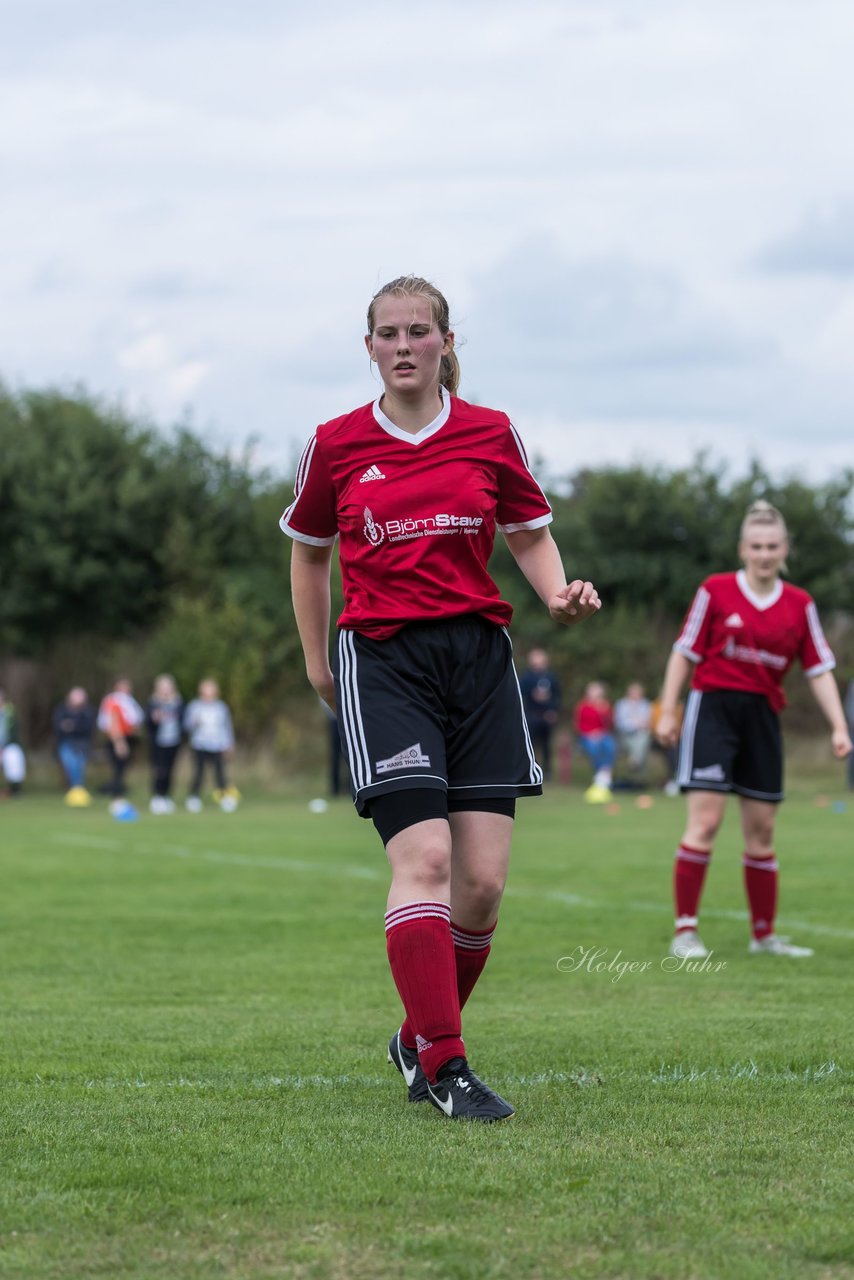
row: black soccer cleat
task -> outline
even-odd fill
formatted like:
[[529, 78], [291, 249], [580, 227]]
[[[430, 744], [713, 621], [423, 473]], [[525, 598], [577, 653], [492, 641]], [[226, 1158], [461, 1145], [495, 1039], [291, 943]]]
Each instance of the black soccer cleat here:
[[409, 1101], [415, 1103], [428, 1101], [428, 1083], [419, 1061], [417, 1051], [406, 1046], [400, 1039], [400, 1034], [398, 1030], [391, 1039], [388, 1048], [388, 1061], [398, 1069], [408, 1086]]
[[514, 1108], [482, 1082], [471, 1070], [465, 1058], [457, 1057], [444, 1064], [439, 1073], [436, 1084], [427, 1083], [428, 1096], [433, 1105], [449, 1118], [471, 1120], [490, 1123], [508, 1119], [515, 1114]]

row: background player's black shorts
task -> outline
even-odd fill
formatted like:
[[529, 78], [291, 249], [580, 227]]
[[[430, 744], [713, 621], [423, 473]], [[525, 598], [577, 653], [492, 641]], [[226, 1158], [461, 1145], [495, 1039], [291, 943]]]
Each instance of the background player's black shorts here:
[[475, 614], [445, 621], [408, 624], [387, 640], [376, 641], [350, 629], [339, 632], [335, 675], [339, 725], [350, 766], [357, 810], [364, 816], [372, 798], [394, 790], [429, 788], [444, 790], [455, 800], [542, 794], [542, 774], [530, 743], [508, 632]]
[[682, 790], [734, 792], [747, 798], [776, 803], [783, 799], [783, 761], [782, 738], [778, 717], [764, 695], [730, 690], [702, 692], [691, 690], [687, 701], [679, 750], [679, 761], [676, 778]]

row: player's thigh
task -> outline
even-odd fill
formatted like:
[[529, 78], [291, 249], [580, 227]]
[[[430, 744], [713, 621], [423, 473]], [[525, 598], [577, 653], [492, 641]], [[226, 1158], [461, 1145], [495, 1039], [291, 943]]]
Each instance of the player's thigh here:
[[489, 882], [503, 889], [507, 877], [514, 820], [505, 814], [466, 810], [450, 812], [449, 818], [452, 841], [452, 884], [461, 888]]
[[448, 821], [434, 817], [406, 827], [391, 838], [386, 845], [386, 852], [392, 871], [393, 880], [388, 903], [390, 909], [423, 898], [430, 900], [449, 901], [451, 881], [451, 836]]

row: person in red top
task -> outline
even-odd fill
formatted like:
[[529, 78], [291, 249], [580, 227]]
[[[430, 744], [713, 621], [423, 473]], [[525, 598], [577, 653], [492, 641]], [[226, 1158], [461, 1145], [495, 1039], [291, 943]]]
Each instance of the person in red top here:
[[[592, 584], [577, 578], [568, 584], [557, 548], [548, 530], [552, 510], [530, 471], [519, 435], [505, 414], [458, 399], [459, 370], [446, 300], [433, 284], [407, 275], [382, 287], [369, 304], [366, 346], [383, 382], [382, 394], [373, 402], [318, 427], [298, 463], [294, 500], [281, 517], [281, 528], [293, 538], [292, 593], [309, 681], [323, 700], [337, 710], [359, 814], [372, 820], [385, 845], [392, 875], [386, 915], [387, 958], [407, 1017], [389, 1043], [389, 1059], [403, 1074], [411, 1101], [429, 1100], [447, 1117], [495, 1122], [513, 1114], [513, 1108], [473, 1075], [466, 1057], [459, 1014], [486, 963], [506, 876], [516, 797], [542, 793], [542, 774], [531, 749], [507, 629], [512, 613], [487, 570], [496, 528], [556, 622], [571, 626], [599, 610], [599, 598]], [[329, 660], [330, 562], [337, 537], [344, 590], [334, 675]]]
[[614, 762], [616, 757], [616, 742], [613, 732], [613, 713], [611, 704], [606, 695], [604, 686], [599, 682], [591, 682], [586, 687], [583, 697], [576, 706], [574, 720], [579, 745], [587, 757], [593, 770], [593, 782], [584, 795], [588, 803], [602, 803], [611, 799], [611, 788]]
[[776, 807], [783, 798], [783, 758], [778, 713], [786, 705], [782, 679], [796, 658], [810, 681], [810, 688], [830, 726], [833, 753], [840, 759], [851, 753], [852, 745], [834, 675], [835, 660], [824, 636], [814, 602], [806, 592], [780, 579], [789, 546], [784, 518], [770, 503], [759, 501], [749, 509], [742, 524], [739, 551], [744, 569], [708, 577], [697, 591], [667, 665], [656, 732], [663, 745], [674, 745], [678, 735], [677, 704], [685, 680], [692, 675], [681, 733], [677, 781], [688, 798], [688, 822], [676, 856], [674, 882], [676, 929], [670, 954], [683, 958], [705, 957], [708, 952], [697, 931], [699, 905], [708, 864], [730, 792], [739, 795], [744, 843], [743, 870], [752, 924], [751, 953], [804, 957], [813, 954], [809, 948], [796, 946], [774, 932], [778, 885], [778, 866], [774, 850]]

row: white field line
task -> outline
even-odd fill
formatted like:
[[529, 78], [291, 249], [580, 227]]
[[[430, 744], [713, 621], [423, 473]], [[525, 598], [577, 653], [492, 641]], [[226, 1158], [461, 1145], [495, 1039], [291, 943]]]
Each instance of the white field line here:
[[[554, 890], [535, 890], [524, 888], [511, 887], [505, 892], [509, 895], [538, 897], [543, 900], [560, 902], [567, 906], [596, 910], [607, 910], [613, 912], [618, 904], [620, 909], [635, 913], [667, 914], [668, 923], [670, 919], [670, 909], [668, 904], [660, 902], [650, 902], [634, 900], [627, 902], [605, 901], [588, 899], [572, 894]], [[854, 931], [786, 917], [778, 920], [779, 925], [787, 929], [812, 932], [819, 935], [854, 940]], [[748, 912], [742, 910], [720, 909], [703, 907], [702, 914], [704, 918], [726, 919], [744, 922], [748, 920]]]
[[53, 837], [55, 843], [94, 848], [98, 850], [113, 851], [124, 854], [161, 855], [231, 865], [300, 873], [321, 874], [331, 874], [361, 879], [380, 879], [383, 873], [376, 869], [355, 864], [344, 864], [270, 857], [259, 857], [208, 849], [193, 849], [187, 846], [156, 843], [129, 843], [121, 840], [61, 834]]
[[[654, 1071], [615, 1070], [602, 1073], [578, 1067], [570, 1071], [546, 1071], [534, 1074], [507, 1073], [494, 1077], [498, 1083], [528, 1087], [544, 1085], [570, 1085], [577, 1088], [594, 1088], [621, 1081], [639, 1084], [660, 1085], [745, 1082], [783, 1084], [818, 1084], [830, 1081], [841, 1083], [854, 1080], [854, 1072], [831, 1060], [797, 1070], [768, 1070], [749, 1060], [734, 1063], [727, 1067], [663, 1063]], [[169, 1089], [195, 1091], [234, 1092], [253, 1089], [276, 1090], [331, 1089], [350, 1087], [376, 1088], [399, 1083], [397, 1075], [390, 1071], [383, 1075], [344, 1074], [340, 1075], [304, 1074], [235, 1075], [218, 1078], [195, 1078], [151, 1079], [140, 1076], [134, 1079], [110, 1077], [86, 1079], [83, 1083], [86, 1089], [103, 1091], [120, 1090]], [[73, 1083], [63, 1079], [35, 1077], [30, 1080], [17, 1082], [19, 1087], [28, 1087], [34, 1084], [47, 1088], [68, 1088]]]
[[[159, 855], [223, 864], [297, 873], [332, 875], [365, 880], [388, 879], [387, 870], [355, 864], [244, 855], [212, 849], [193, 849], [183, 845], [128, 842], [123, 840], [61, 833], [53, 836], [54, 843], [144, 856]], [[542, 890], [510, 885], [505, 896], [516, 897], [530, 897], [578, 909], [613, 912], [615, 907], [635, 913], [651, 913], [661, 915], [670, 921], [670, 908], [667, 902], [596, 900], [558, 890]], [[854, 940], [854, 931], [786, 917], [780, 919], [779, 924], [786, 929], [808, 932], [822, 936]], [[745, 923], [748, 919], [746, 911], [704, 908], [703, 918], [736, 920]]]

